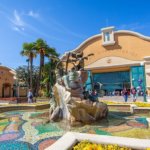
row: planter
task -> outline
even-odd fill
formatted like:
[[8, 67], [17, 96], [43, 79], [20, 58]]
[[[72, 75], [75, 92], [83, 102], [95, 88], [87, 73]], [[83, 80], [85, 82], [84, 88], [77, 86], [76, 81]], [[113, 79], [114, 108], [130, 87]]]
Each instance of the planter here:
[[74, 145], [78, 142], [83, 140], [87, 140], [94, 143], [105, 144], [116, 144], [120, 146], [123, 146], [134, 149], [135, 150], [146, 150], [146, 148], [150, 147], [150, 140], [146, 139], [142, 139], [128, 138], [122, 137], [110, 136], [100, 135], [90, 134], [78, 133], [72, 132], [68, 132], [57, 141], [52, 145], [49, 147], [45, 149], [48, 150], [71, 150]]
[[147, 102], [150, 102], [150, 97], [147, 97]]

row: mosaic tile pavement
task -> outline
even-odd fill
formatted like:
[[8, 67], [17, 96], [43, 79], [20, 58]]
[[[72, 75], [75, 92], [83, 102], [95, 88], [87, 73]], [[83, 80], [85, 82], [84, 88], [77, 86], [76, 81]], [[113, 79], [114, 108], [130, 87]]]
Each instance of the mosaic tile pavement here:
[[[29, 111], [13, 111], [2, 113], [0, 115], [0, 150], [42, 150], [54, 143], [57, 140], [64, 134], [68, 131], [96, 134], [105, 135], [117, 135], [115, 134], [122, 136], [127, 132], [129, 132], [133, 130], [139, 129], [138, 133], [139, 131], [140, 133], [140, 129], [143, 129], [146, 133], [150, 133], [149, 131], [150, 131], [148, 123], [146, 119], [146, 118], [150, 116], [144, 115], [137, 115], [117, 114], [113, 113], [109, 114], [108, 118], [96, 123], [90, 125], [86, 125], [75, 127], [70, 127], [68, 123], [64, 121], [56, 123], [50, 123], [48, 117], [49, 119], [49, 115], [48, 110], [44, 110], [40, 111], [35, 111], [37, 112]], [[149, 138], [150, 140], [150, 134], [146, 134], [146, 135], [141, 138]], [[125, 135], [126, 136], [130, 137], [130, 135]]]

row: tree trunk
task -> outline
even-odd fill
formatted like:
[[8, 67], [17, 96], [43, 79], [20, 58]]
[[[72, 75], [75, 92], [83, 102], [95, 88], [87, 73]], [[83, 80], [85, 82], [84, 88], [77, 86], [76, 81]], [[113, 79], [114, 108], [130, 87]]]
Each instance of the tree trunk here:
[[37, 86], [36, 95], [38, 96], [39, 89], [41, 89], [40, 83], [42, 78], [42, 74], [44, 65], [44, 55], [43, 51], [40, 51], [40, 66], [38, 79]]
[[46, 90], [48, 94], [50, 90], [49, 80], [46, 84]]
[[27, 76], [28, 80], [27, 78], [28, 87], [30, 87], [30, 78], [29, 73], [30, 75], [30, 71], [29, 64], [30, 66], [29, 62], [30, 63], [28, 58], [28, 78]]
[[30, 58], [30, 88], [32, 91], [32, 74], [33, 62], [33, 57], [31, 53], [29, 60]]

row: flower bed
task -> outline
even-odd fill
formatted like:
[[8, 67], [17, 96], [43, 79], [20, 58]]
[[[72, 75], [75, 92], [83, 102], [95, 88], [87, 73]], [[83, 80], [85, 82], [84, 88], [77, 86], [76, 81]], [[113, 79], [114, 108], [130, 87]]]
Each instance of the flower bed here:
[[[45, 149], [48, 150], [150, 150], [148, 147], [150, 147], [150, 140], [146, 139], [127, 138], [123, 137], [111, 136], [102, 135], [90, 134], [80, 133], [72, 132], [68, 132], [64, 135], [57, 141], [52, 145], [49, 147]], [[81, 141], [86, 141], [84, 140], [89, 141], [84, 144], [81, 144], [85, 142], [81, 142], [80, 146], [84, 146], [83, 145], [87, 146], [87, 147], [83, 149], [76, 144], [80, 142]], [[105, 145], [107, 148], [108, 149], [104, 149]], [[99, 143], [97, 144], [90, 144], [92, 143]], [[117, 148], [119, 149], [116, 149]]]
[[131, 103], [125, 102], [117, 102], [105, 100], [101, 100], [101, 102], [103, 102], [109, 105], [110, 104], [134, 104], [139, 107], [150, 107], [150, 103], [144, 102], [129, 102]]
[[92, 143], [88, 141], [84, 140], [86, 141], [82, 141], [73, 147], [73, 150], [133, 150], [131, 148], [123, 147], [121, 147], [115, 144], [116, 145], [108, 144], [110, 145], [98, 144]]
[[144, 102], [135, 102], [135, 104], [139, 107], [150, 107], [150, 103]]

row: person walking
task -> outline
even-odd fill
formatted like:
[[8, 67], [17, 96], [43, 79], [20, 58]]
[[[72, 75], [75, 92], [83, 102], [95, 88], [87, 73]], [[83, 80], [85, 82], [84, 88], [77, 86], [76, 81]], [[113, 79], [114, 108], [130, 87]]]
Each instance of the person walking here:
[[125, 102], [127, 102], [128, 98], [128, 92], [126, 88], [124, 88], [122, 92]]
[[32, 103], [33, 101], [33, 94], [31, 89], [30, 88], [27, 95], [28, 101], [28, 103]]
[[133, 102], [136, 102], [137, 97], [136, 96], [136, 89], [133, 87], [131, 87], [130, 93], [131, 93], [133, 100]]

